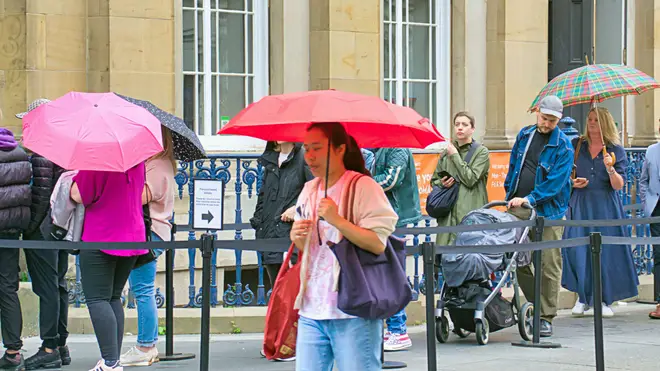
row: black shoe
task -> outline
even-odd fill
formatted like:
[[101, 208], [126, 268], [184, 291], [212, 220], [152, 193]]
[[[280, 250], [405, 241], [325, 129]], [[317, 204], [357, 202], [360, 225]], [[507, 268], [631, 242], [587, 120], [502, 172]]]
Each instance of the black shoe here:
[[25, 361], [25, 365], [27, 370], [51, 369], [58, 369], [62, 367], [62, 362], [59, 351], [56, 349], [49, 353], [44, 350], [44, 348], [40, 348], [38, 352], [34, 356], [30, 357]]
[[67, 366], [71, 364], [71, 358], [68, 346], [64, 345], [59, 347], [58, 348], [63, 366]]
[[553, 334], [553, 329], [552, 325], [549, 321], [545, 320], [541, 320], [540, 336], [543, 337], [551, 337]]
[[0, 370], [20, 371], [24, 371], [26, 370], [23, 356], [21, 354], [17, 354], [12, 357], [11, 358], [6, 352], [1, 359], [0, 357]]

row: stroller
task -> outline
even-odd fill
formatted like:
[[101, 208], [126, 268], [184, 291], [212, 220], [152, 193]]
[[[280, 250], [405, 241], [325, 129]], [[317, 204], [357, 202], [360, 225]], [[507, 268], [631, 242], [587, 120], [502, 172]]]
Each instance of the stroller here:
[[[447, 343], [450, 330], [450, 323], [444, 312], [447, 311], [454, 325], [453, 333], [464, 339], [471, 333], [475, 333], [479, 345], [487, 345], [489, 338], [489, 333], [513, 326], [517, 324], [521, 337], [529, 342], [532, 338], [533, 312], [533, 304], [528, 302], [521, 307], [516, 274], [516, 267], [529, 265], [531, 261], [531, 252], [515, 253], [486, 253], [442, 254], [441, 265], [444, 281], [436, 308], [436, 338], [441, 343]], [[516, 230], [491, 230], [459, 233], [456, 237], [455, 246], [524, 243], [528, 238], [529, 227]], [[497, 223], [519, 221], [516, 217], [508, 213], [493, 208], [508, 205], [503, 201], [495, 201], [469, 213], [461, 220], [461, 225]], [[501, 296], [501, 290], [509, 277], [514, 287], [514, 302], [510, 302]], [[502, 275], [497, 286], [493, 287], [494, 273], [502, 271]], [[536, 218], [536, 212], [530, 205], [523, 205], [531, 211], [530, 221]]]

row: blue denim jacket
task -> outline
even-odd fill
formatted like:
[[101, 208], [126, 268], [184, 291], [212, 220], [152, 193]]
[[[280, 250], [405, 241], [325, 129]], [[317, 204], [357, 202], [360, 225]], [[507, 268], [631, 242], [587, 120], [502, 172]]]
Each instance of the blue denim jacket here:
[[[540, 154], [535, 180], [534, 190], [526, 197], [530, 204], [536, 208], [538, 215], [550, 219], [562, 219], [567, 211], [572, 188], [570, 177], [573, 165], [574, 150], [568, 137], [557, 126], [552, 133], [547, 144]], [[512, 199], [517, 189], [520, 174], [529, 145], [536, 132], [536, 124], [522, 129], [518, 135], [511, 152], [509, 170], [504, 185], [508, 200]]]

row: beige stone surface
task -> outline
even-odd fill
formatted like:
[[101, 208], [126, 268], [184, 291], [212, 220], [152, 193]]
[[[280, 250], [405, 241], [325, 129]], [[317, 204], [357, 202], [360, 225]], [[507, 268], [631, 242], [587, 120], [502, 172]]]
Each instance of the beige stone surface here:
[[169, 112], [174, 112], [175, 105], [174, 102], [174, 73], [159, 73], [129, 72], [113, 70], [111, 69], [109, 78], [110, 80], [110, 90], [139, 99], [149, 100], [160, 108]]
[[85, 17], [64, 15], [46, 15], [46, 69], [58, 71], [86, 71], [86, 22]]
[[[26, 102], [31, 102], [36, 99], [41, 98], [55, 99], [65, 94], [70, 91], [86, 91], [86, 72], [82, 71], [59, 71], [37, 70], [27, 71], [27, 97]], [[18, 112], [25, 111], [24, 107]]]
[[110, 41], [109, 32], [109, 21], [108, 17], [100, 16], [96, 17], [89, 17], [87, 22], [88, 54], [88, 70], [90, 73], [95, 72], [105, 72], [109, 71], [109, 45]]
[[98, 16], [109, 16], [109, 10], [110, 0], [87, 0], [88, 7], [87, 9], [88, 13], [87, 13], [89, 17]]
[[24, 15], [26, 10], [28, 0], [0, 0], [0, 15], [9, 14], [13, 14]]
[[35, 13], [57, 15], [68, 15], [82, 17], [86, 16], [86, 10], [87, 0], [27, 0], [27, 13]]
[[150, 19], [173, 19], [174, 13], [174, 4], [172, 0], [141, 0], [137, 1], [133, 0], [109, 0], [109, 14], [113, 17], [130, 17]]
[[381, 18], [380, 15], [380, 8], [381, 0], [328, 0], [329, 8], [328, 19], [330, 24], [332, 24], [332, 29], [338, 31], [345, 31], [371, 33], [378, 33], [380, 29]]
[[368, 33], [337, 31], [329, 31], [329, 38], [330, 74], [331, 78], [344, 79], [378, 80], [380, 76], [380, 70], [377, 68], [380, 64], [380, 58], [379, 51], [380, 49], [379, 34], [375, 33]]

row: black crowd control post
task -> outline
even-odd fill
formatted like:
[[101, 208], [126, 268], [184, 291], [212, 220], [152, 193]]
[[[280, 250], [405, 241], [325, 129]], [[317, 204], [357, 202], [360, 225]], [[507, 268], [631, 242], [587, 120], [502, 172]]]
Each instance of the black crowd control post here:
[[434, 243], [426, 242], [422, 244], [423, 251], [424, 273], [426, 280], [426, 293], [425, 297], [426, 303], [426, 319], [427, 323], [426, 327], [427, 355], [427, 361], [428, 371], [437, 371], [437, 359], [435, 341], [435, 315], [434, 274], [435, 252]]
[[209, 357], [210, 351], [209, 347], [210, 343], [210, 304], [211, 266], [211, 259], [214, 248], [214, 237], [208, 234], [204, 234], [201, 238], [201, 251], [203, 260], [202, 281], [201, 336], [200, 365], [200, 371], [209, 371]]
[[[172, 249], [167, 249], [165, 253], [166, 261], [166, 291], [165, 295], [166, 305], [166, 319], [165, 323], [166, 339], [166, 350], [165, 354], [159, 354], [159, 361], [177, 361], [191, 359], [195, 358], [195, 355], [191, 353], [174, 353], [174, 270], [174, 263], [175, 251]], [[172, 241], [175, 241], [176, 225], [172, 224]]]
[[592, 263], [592, 271], [593, 291], [594, 323], [595, 345], [596, 371], [605, 371], [604, 354], [603, 325], [602, 318], [602, 298], [601, 263], [601, 252], [602, 244], [601, 233], [590, 233], [590, 244]]
[[[533, 304], [534, 308], [533, 323], [533, 338], [532, 342], [526, 341], [515, 342], [511, 344], [515, 346], [538, 348], [559, 348], [562, 346], [556, 343], [542, 342], [540, 341], [541, 315], [541, 301], [542, 267], [542, 250], [537, 250], [533, 252], [534, 275], [534, 299]], [[543, 217], [538, 216], [535, 220], [536, 223], [533, 232], [533, 242], [539, 242], [543, 241], [543, 233], [545, 222]], [[524, 318], [519, 318], [519, 320], [524, 320]]]

